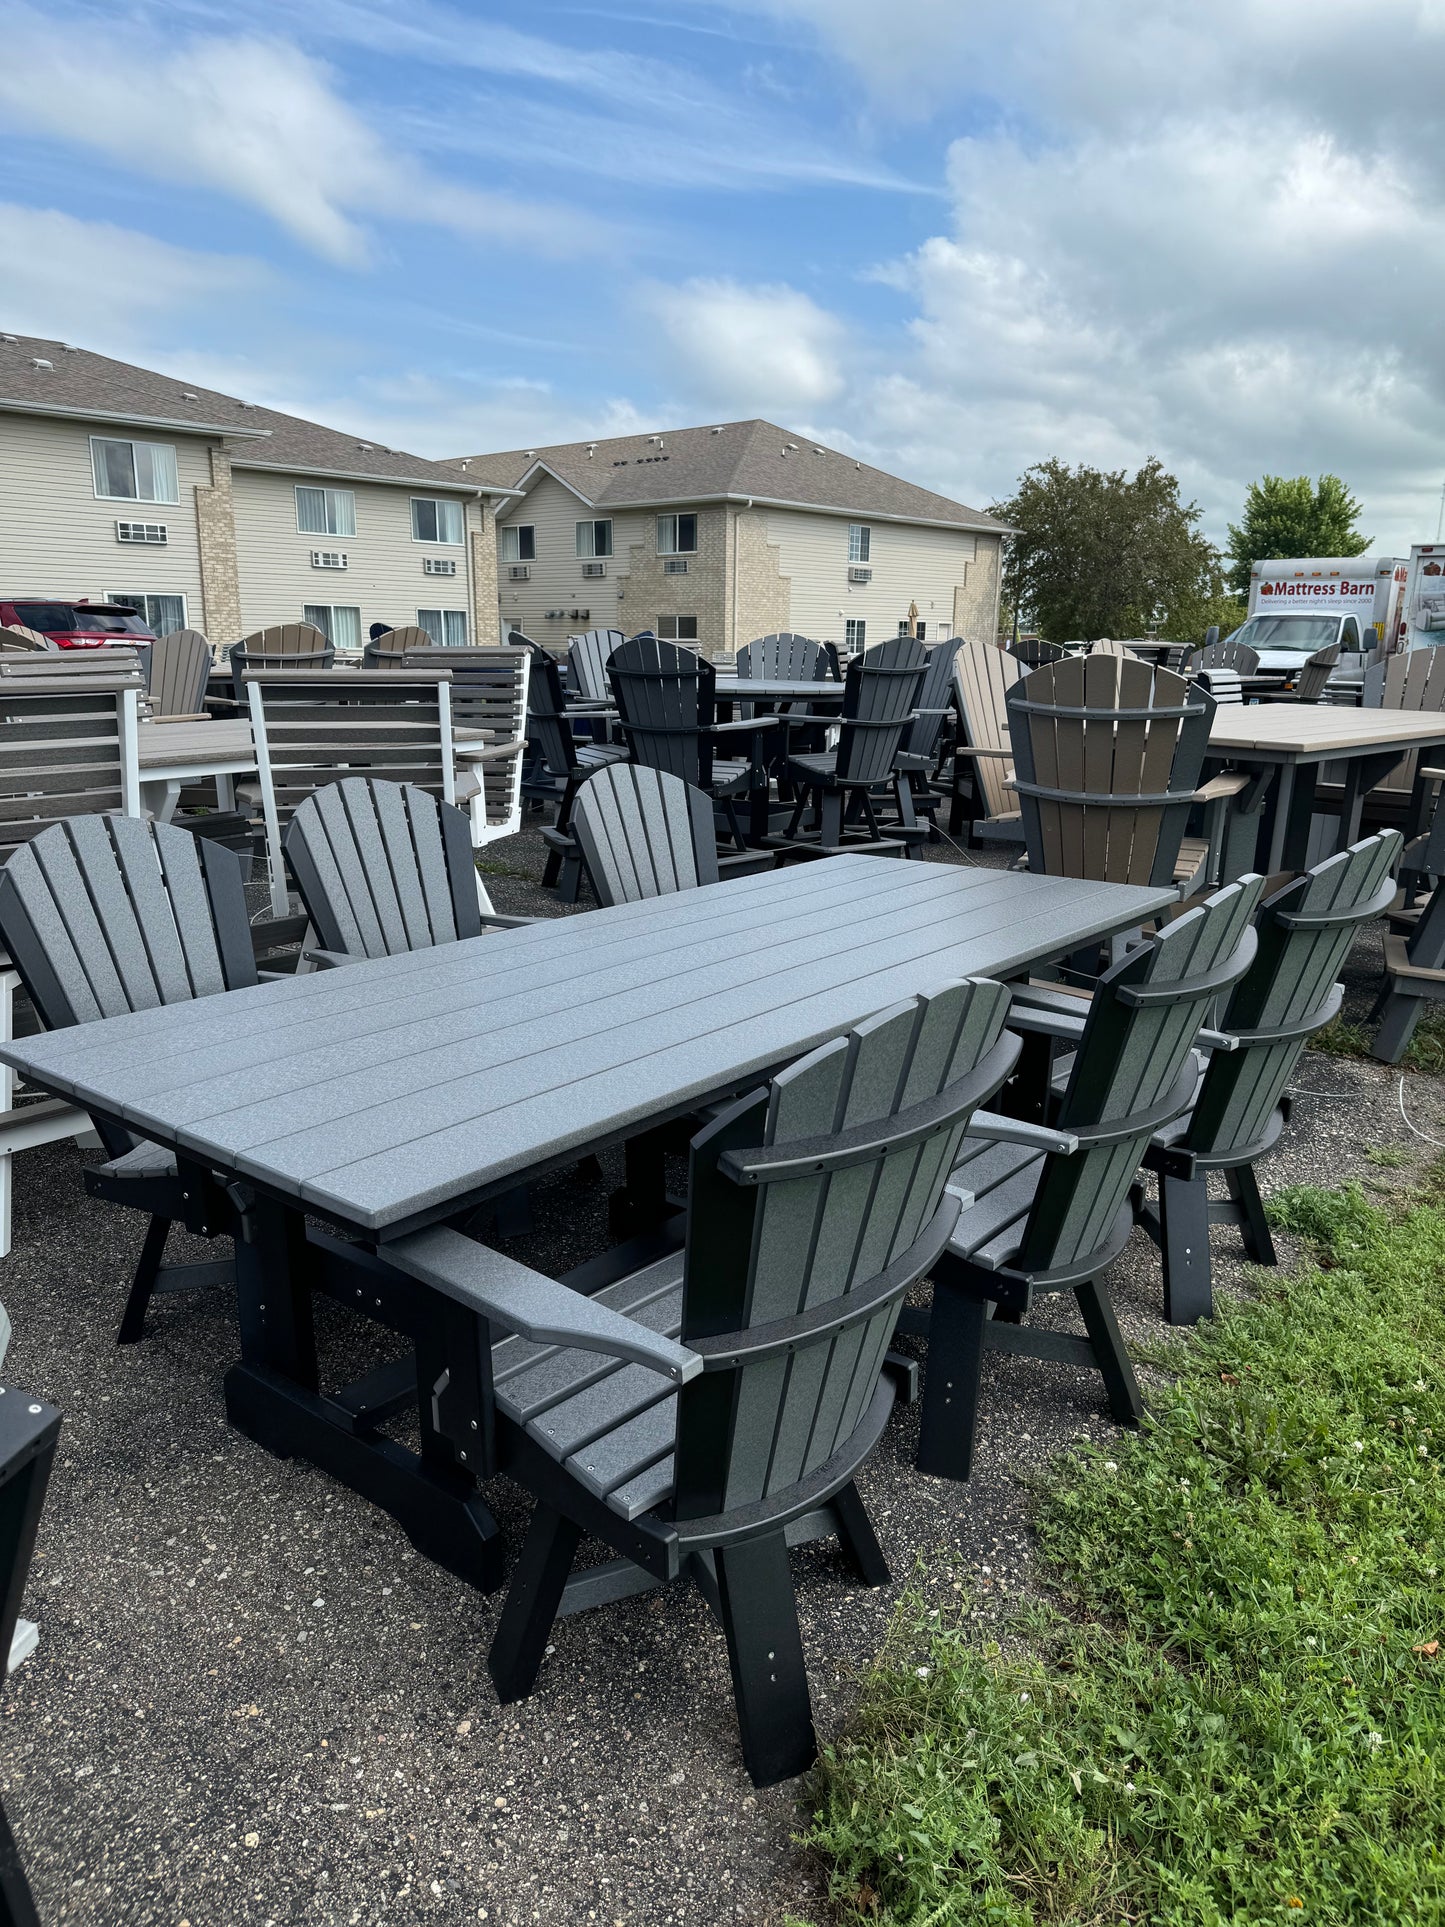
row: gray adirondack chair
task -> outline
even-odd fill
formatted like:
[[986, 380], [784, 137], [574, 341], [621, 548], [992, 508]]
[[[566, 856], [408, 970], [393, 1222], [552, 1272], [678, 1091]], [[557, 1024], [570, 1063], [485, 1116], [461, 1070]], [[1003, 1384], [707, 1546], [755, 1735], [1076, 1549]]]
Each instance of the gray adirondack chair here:
[[1065, 659], [1068, 652], [1063, 646], [1036, 638], [1017, 638], [1007, 648], [1029, 670]]
[[426, 645], [408, 649], [398, 667], [440, 670], [450, 675], [452, 723], [458, 758], [455, 800], [469, 809], [473, 847], [478, 849], [521, 828], [523, 766], [528, 737], [528, 692], [533, 652], [530, 648], [434, 645], [428, 638]]
[[614, 650], [627, 640], [623, 631], [615, 629], [595, 629], [568, 637], [568, 664], [577, 699], [584, 705], [609, 706], [611, 700], [607, 674], [607, 665]]
[[955, 663], [964, 641], [955, 637], [928, 647], [924, 676], [911, 723], [907, 727], [894, 760], [900, 824], [912, 830], [921, 811], [928, 817], [931, 841], [937, 838], [931, 820], [939, 799], [930, 781], [938, 771], [945, 724], [952, 714]]
[[[1362, 706], [1419, 711], [1445, 709], [1445, 649], [1435, 646], [1394, 653], [1375, 662], [1363, 671]], [[1402, 756], [1371, 790], [1364, 806], [1369, 817], [1404, 818], [1415, 783], [1421, 752], [1412, 750]], [[1432, 761], [1436, 752], [1427, 752]]]
[[1103, 656], [1110, 655], [1118, 657], [1132, 656], [1133, 652], [1125, 641], [1101, 637], [1090, 644], [1088, 653], [1092, 656]]
[[1184, 893], [1207, 883], [1212, 837], [1185, 838], [1190, 813], [1196, 806], [1221, 805], [1248, 786], [1240, 772], [1200, 782], [1214, 708], [1213, 697], [1199, 685], [1130, 657], [1072, 658], [1034, 672], [1008, 690], [1006, 701], [1028, 865], [1032, 871], [1117, 883], [1179, 884]]
[[[1370, 1050], [1375, 1059], [1392, 1064], [1400, 1062], [1408, 1048], [1426, 1004], [1445, 1001], [1445, 813], [1437, 800], [1429, 829], [1406, 845], [1400, 876], [1411, 885], [1400, 908], [1390, 911], [1390, 931], [1384, 939], [1385, 980], [1370, 1018], [1380, 1023]], [[1422, 767], [1418, 776], [1433, 787], [1445, 781], [1445, 770]], [[1423, 904], [1411, 904], [1414, 885], [1422, 879], [1429, 888]]]
[[[900, 1299], [944, 1248], [959, 1208], [944, 1186], [969, 1113], [1006, 1077], [1019, 1047], [1002, 1029], [1008, 998], [1001, 985], [975, 980], [900, 1004], [826, 1044], [725, 1110], [691, 1143], [687, 1246], [589, 1300], [449, 1233], [423, 1232], [389, 1246], [389, 1260], [511, 1333], [492, 1348], [499, 1468], [534, 1493], [537, 1502], [488, 1659], [504, 1702], [530, 1694], [557, 1616], [690, 1575], [720, 1618], [728, 1645], [746, 1767], [758, 1785], [802, 1772], [816, 1751], [787, 1544], [836, 1532], [859, 1577], [880, 1584], [888, 1573], [853, 1479], [885, 1425], [897, 1394], [884, 1360]], [[583, 1534], [612, 1546], [615, 1562], [568, 1576]]]
[[389, 630], [379, 637], [367, 640], [363, 647], [362, 666], [367, 669], [403, 667], [407, 652], [435, 647], [435, 639], [428, 630], [418, 625], [404, 625]]
[[822, 643], [792, 632], [776, 632], [753, 640], [740, 646], [736, 658], [736, 674], [743, 678], [801, 681], [824, 681], [829, 676], [829, 659]]
[[[61, 1415], [54, 1407], [12, 1387], [0, 1410], [0, 1656], [14, 1653], [21, 1608], [61, 1425]], [[0, 1806], [0, 1919], [9, 1927], [39, 1927], [39, 1917], [7, 1816]]]
[[1314, 704], [1324, 700], [1327, 685], [1339, 659], [1340, 645], [1334, 642], [1311, 655], [1301, 667], [1291, 688], [1262, 692], [1262, 700], [1270, 702], [1292, 702]]
[[593, 893], [602, 907], [655, 897], [773, 868], [777, 859], [772, 851], [719, 857], [711, 798], [674, 776], [641, 765], [621, 764], [594, 773], [580, 788], [573, 807], [571, 828]]
[[[0, 936], [37, 1012], [50, 1030], [253, 985], [258, 979], [240, 863], [232, 851], [174, 826], [97, 813], [50, 825], [0, 868]], [[231, 1230], [232, 1216], [223, 1194], [197, 1173], [183, 1183], [173, 1156], [97, 1118], [93, 1121], [109, 1160], [84, 1174], [91, 1195], [146, 1211], [151, 1218], [118, 1336], [122, 1344], [140, 1339], [152, 1293], [194, 1289], [234, 1279], [231, 1261], [167, 1266], [163, 1261], [170, 1225], [182, 1219], [190, 1231], [210, 1236]]]
[[205, 694], [213, 663], [210, 645], [203, 632], [187, 628], [169, 632], [151, 644], [148, 685], [153, 721], [206, 719]]
[[270, 626], [251, 634], [232, 646], [228, 652], [236, 701], [244, 706], [246, 699], [243, 680], [247, 671], [291, 669], [315, 672], [332, 668], [335, 660], [335, 649], [322, 630], [307, 622]]
[[1247, 679], [1257, 674], [1259, 667], [1259, 655], [1254, 649], [1231, 638], [1215, 640], [1192, 656], [1189, 663], [1191, 673], [1201, 670], [1218, 669], [1233, 670], [1240, 678]]
[[545, 888], [559, 885], [562, 901], [576, 902], [581, 879], [581, 855], [570, 833], [571, 813], [578, 789], [594, 772], [627, 759], [626, 746], [579, 740], [574, 733], [562, 685], [560, 668], [555, 659], [533, 645], [528, 696], [527, 736], [538, 757], [529, 794], [556, 797], [556, 822], [542, 831], [548, 851], [541, 879]]
[[[1290, 1102], [1285, 1089], [1308, 1038], [1338, 1013], [1345, 988], [1334, 979], [1361, 924], [1386, 910], [1394, 895], [1393, 871], [1403, 844], [1398, 831], [1386, 830], [1319, 864], [1266, 900], [1256, 919], [1258, 949], [1251, 967], [1235, 986], [1211, 1036], [1208, 1068], [1190, 1108], [1156, 1132], [1141, 1161], [1158, 1175], [1158, 1207], [1135, 1191], [1135, 1214], [1163, 1252], [1165, 1315], [1172, 1324], [1190, 1324], [1213, 1313], [1209, 1227], [1214, 1221], [1239, 1224], [1247, 1255], [1258, 1264], [1275, 1264], [1276, 1258], [1255, 1175], [1254, 1164], [1274, 1147], [1289, 1117]], [[1206, 1182], [1211, 1172], [1223, 1173], [1230, 1196], [1210, 1202]]]
[[1023, 837], [1022, 817], [1017, 797], [1010, 786], [1014, 772], [1008, 725], [1007, 692], [1028, 673], [1018, 655], [978, 639], [963, 642], [954, 658], [954, 697], [962, 725], [954, 750], [949, 833], [955, 837], [964, 831], [966, 821], [971, 836], [1017, 841]]
[[[873, 795], [894, 783], [896, 760], [918, 704], [927, 666], [927, 650], [915, 637], [899, 636], [870, 649], [849, 664], [836, 750], [787, 754], [786, 770], [800, 797], [783, 836], [783, 842], [806, 842], [825, 850], [849, 848], [894, 854], [907, 852], [917, 833], [914, 829], [883, 830], [873, 807]], [[817, 815], [816, 837], [800, 835], [804, 815], [811, 807]], [[866, 834], [850, 838], [846, 826], [861, 813]]]
[[[928, 1336], [928, 1360], [918, 1463], [928, 1473], [965, 1480], [972, 1470], [983, 1354], [989, 1348], [1099, 1369], [1115, 1420], [1136, 1423], [1143, 1407], [1103, 1277], [1132, 1230], [1131, 1188], [1139, 1162], [1155, 1132], [1189, 1106], [1199, 1077], [1194, 1043], [1218, 996], [1242, 976], [1256, 950], [1251, 921], [1264, 881], [1252, 875], [1195, 906], [1103, 973], [1080, 1024], [1077, 1001], [1048, 990], [1017, 990], [1008, 1023], [1028, 1035], [1031, 1048], [1019, 1081], [1022, 1099], [1042, 1115], [1031, 1120], [975, 1120], [953, 1179], [974, 1195], [933, 1274], [932, 1307], [904, 1313], [899, 1329]], [[1084, 1337], [1021, 1325], [1037, 1294], [1073, 1291], [1086, 1328]], [[1061, 1093], [1054, 1092], [1051, 1050], [1056, 1039], [1074, 1054]]]
[[1216, 706], [1234, 707], [1244, 705], [1245, 698], [1242, 678], [1236, 670], [1224, 668], [1201, 668], [1192, 672], [1192, 680], [1210, 692]]

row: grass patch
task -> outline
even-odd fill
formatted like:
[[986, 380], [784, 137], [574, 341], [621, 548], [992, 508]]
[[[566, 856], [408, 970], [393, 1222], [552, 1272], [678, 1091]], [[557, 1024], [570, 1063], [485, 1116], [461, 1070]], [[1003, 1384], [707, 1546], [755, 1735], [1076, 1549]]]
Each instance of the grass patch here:
[[[1445, 1075], [1445, 1007], [1427, 1004], [1398, 1067], [1412, 1072], [1429, 1075]], [[1346, 1057], [1369, 1058], [1372, 1033], [1363, 1025], [1335, 1018], [1310, 1038], [1309, 1050]]]
[[1350, 1923], [1445, 1921], [1445, 1645], [1445, 1480], [1445, 1213], [1429, 1202], [1391, 1216], [1352, 1185], [1337, 1193], [1301, 1188], [1275, 1200], [1276, 1220], [1307, 1240], [1316, 1257], [1291, 1277], [1269, 1276], [1257, 1303], [1221, 1302], [1219, 1319], [1164, 1354], [1175, 1378], [1152, 1398], [1148, 1425], [1113, 1448], [1068, 1454], [1035, 1502], [1049, 1604], [1028, 1606], [990, 1643], [960, 1609], [949, 1619], [917, 1593], [903, 1602], [850, 1734], [820, 1765], [809, 1841], [828, 1860], [839, 1919], [904, 1927], [1166, 1924], [1171, 1927], [1227, 1927], [1284, 1919]]
[[1356, 1057], [1368, 1056], [1371, 1035], [1364, 1026], [1335, 1017], [1309, 1039], [1309, 1049], [1326, 1054]]

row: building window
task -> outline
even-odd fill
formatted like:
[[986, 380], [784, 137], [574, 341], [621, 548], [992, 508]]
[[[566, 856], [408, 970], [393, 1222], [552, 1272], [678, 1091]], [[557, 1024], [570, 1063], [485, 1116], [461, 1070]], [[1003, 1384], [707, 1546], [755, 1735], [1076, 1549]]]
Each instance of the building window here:
[[656, 523], [656, 546], [659, 555], [695, 554], [697, 547], [697, 514], [671, 514], [658, 516]]
[[867, 525], [858, 525], [850, 524], [848, 528], [848, 560], [850, 564], [866, 563], [870, 562], [871, 538], [871, 527]]
[[297, 486], [295, 490], [297, 525], [299, 533], [352, 537], [356, 535], [355, 512], [355, 497], [352, 491], [303, 486]]
[[[918, 641], [925, 641], [927, 625], [925, 621], [919, 619], [915, 624], [914, 632]], [[908, 635], [909, 631], [909, 622], [905, 619], [899, 621], [897, 634], [901, 637]]]
[[849, 649], [860, 650], [866, 646], [866, 621], [862, 619], [846, 619], [845, 624], [845, 644]]
[[141, 617], [154, 636], [160, 637], [186, 626], [186, 605], [184, 596], [179, 594], [116, 593], [107, 595], [110, 602], [132, 609]]
[[502, 560], [508, 563], [530, 562], [535, 559], [535, 528], [531, 525], [506, 525], [501, 530]]
[[698, 638], [698, 617], [686, 615], [666, 615], [657, 617], [655, 631], [659, 639], [683, 642], [695, 642]]
[[580, 521], [575, 524], [576, 540], [576, 556], [587, 559], [612, 557], [613, 553], [613, 527], [610, 519], [590, 521]]
[[98, 497], [175, 504], [179, 503], [176, 451], [173, 445], [136, 441], [93, 438], [91, 444], [95, 493]]
[[447, 499], [411, 498], [412, 534], [414, 540], [428, 543], [461, 544], [463, 540], [463, 512], [461, 503]]
[[337, 649], [360, 649], [362, 642], [360, 612], [359, 607], [339, 605], [304, 605], [302, 613], [303, 620], [320, 630]]
[[457, 610], [419, 609], [417, 613], [417, 622], [438, 646], [465, 646], [468, 641], [466, 612]]

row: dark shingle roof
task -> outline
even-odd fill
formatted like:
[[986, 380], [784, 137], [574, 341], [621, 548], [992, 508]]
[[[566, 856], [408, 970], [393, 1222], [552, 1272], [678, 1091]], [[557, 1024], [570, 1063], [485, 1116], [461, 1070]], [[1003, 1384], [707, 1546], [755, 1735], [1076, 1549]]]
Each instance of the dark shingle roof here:
[[50, 410], [140, 426], [150, 424], [237, 436], [230, 454], [237, 465], [321, 472], [343, 477], [414, 482], [430, 486], [475, 487], [485, 485], [457, 472], [455, 465], [437, 463], [196, 385], [55, 341], [0, 335], [0, 408]]
[[1003, 533], [1005, 525], [984, 513], [903, 480], [760, 419], [722, 425], [473, 456], [440, 465], [485, 486], [516, 487], [540, 462], [593, 505], [614, 508], [726, 496]]

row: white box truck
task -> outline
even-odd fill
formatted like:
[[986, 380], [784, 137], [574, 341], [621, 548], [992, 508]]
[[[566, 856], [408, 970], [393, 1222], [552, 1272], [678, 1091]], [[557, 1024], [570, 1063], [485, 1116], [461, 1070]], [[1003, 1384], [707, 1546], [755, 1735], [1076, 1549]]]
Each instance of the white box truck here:
[[1261, 669], [1293, 671], [1319, 649], [1338, 642], [1341, 650], [1340, 670], [1357, 667], [1364, 654], [1382, 645], [1388, 652], [1399, 645], [1399, 627], [1407, 570], [1404, 561], [1388, 557], [1282, 559], [1257, 562], [1251, 571], [1247, 619], [1234, 637], [1259, 653]]
[[1401, 602], [1401, 646], [1409, 648], [1431, 646], [1445, 642], [1445, 544], [1414, 544], [1406, 566], [1406, 579]]

